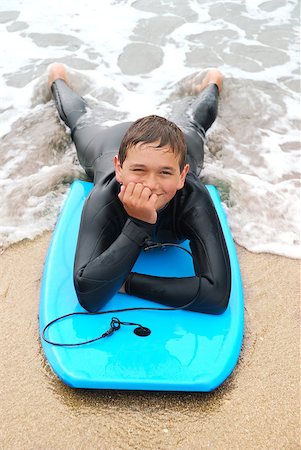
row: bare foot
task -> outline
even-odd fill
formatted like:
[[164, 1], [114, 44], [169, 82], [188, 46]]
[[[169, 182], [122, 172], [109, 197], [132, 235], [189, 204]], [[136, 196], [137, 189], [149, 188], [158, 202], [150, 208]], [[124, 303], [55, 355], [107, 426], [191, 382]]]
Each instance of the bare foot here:
[[68, 85], [68, 77], [67, 73], [66, 68], [63, 64], [54, 62], [56, 63], [49, 64], [47, 71], [48, 69], [48, 84], [50, 88], [52, 84], [55, 80], [60, 79], [64, 80]]
[[201, 83], [199, 83], [193, 86], [192, 90], [194, 95], [196, 95], [200, 94], [203, 89], [207, 86], [212, 83], [216, 84], [218, 87], [219, 92], [221, 92], [222, 86], [223, 75], [222, 74], [219, 70], [215, 69], [209, 69]]

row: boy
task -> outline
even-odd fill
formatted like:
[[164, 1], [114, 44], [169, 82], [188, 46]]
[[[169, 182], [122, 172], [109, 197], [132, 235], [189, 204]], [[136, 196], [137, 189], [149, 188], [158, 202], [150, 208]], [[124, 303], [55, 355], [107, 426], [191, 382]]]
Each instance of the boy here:
[[[216, 70], [209, 70], [201, 85], [194, 86], [195, 92], [201, 94], [197, 98], [192, 118], [183, 131], [172, 122], [155, 115], [142, 118], [133, 123], [123, 123], [104, 130], [97, 126], [84, 124], [83, 119], [87, 110], [87, 103], [68, 86], [66, 70], [63, 65], [55, 63], [49, 67], [49, 82], [60, 117], [70, 129], [80, 162], [95, 184], [85, 203], [82, 215], [74, 265], [74, 284], [80, 304], [88, 311], [96, 312], [118, 291], [176, 307], [192, 302], [188, 309], [195, 311], [220, 315], [226, 309], [229, 299], [231, 284], [231, 273], [228, 253], [219, 221], [209, 194], [198, 178], [198, 167], [203, 163], [203, 149], [205, 134], [216, 118], [218, 98], [222, 83], [221, 73]], [[142, 249], [150, 242], [180, 242], [189, 238], [194, 261], [195, 276], [183, 278], [164, 278], [130, 272]]]

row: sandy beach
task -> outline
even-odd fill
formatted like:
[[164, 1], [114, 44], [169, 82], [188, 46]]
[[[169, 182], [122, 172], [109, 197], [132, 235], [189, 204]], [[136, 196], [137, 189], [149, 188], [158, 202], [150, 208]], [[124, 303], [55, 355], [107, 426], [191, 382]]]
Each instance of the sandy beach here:
[[43, 355], [38, 330], [39, 293], [43, 266], [51, 234], [47, 233], [34, 241], [24, 241], [5, 250], [0, 257], [0, 308], [1, 320], [0, 335], [1, 357], [1, 407], [0, 448], [4, 450], [17, 449], [103, 449], [167, 449], [196, 450], [208, 448], [217, 449], [300, 449], [300, 309], [300, 261], [265, 254], [252, 254], [241, 248], [237, 248], [242, 273], [245, 296], [245, 337], [238, 365], [232, 374], [220, 388], [211, 393], [177, 393], [74, 390], [64, 385], [50, 369]]
[[[0, 6], [0, 92], [0, 193], [1, 203], [0, 226], [0, 450], [296, 450], [301, 450], [300, 403], [300, 296], [301, 271], [299, 258], [300, 224], [300, 4], [297, 0], [243, 1], [135, 0], [67, 1], [2, 0]], [[168, 117], [180, 125], [190, 127], [195, 103], [194, 86], [203, 80], [209, 67], [222, 70], [224, 80], [219, 102], [217, 119], [207, 133], [202, 182], [216, 186], [224, 204], [234, 239], [242, 245], [236, 247], [241, 268], [245, 298], [245, 330], [242, 350], [235, 370], [221, 386], [211, 393], [155, 392], [73, 389], [65, 385], [53, 372], [45, 358], [39, 335], [39, 300], [43, 269], [51, 234], [55, 222], [69, 186], [76, 179], [84, 179], [70, 133], [60, 121], [48, 85], [48, 66], [55, 61], [65, 63], [71, 87], [88, 102], [87, 114], [81, 125], [106, 127], [152, 114]], [[202, 136], [204, 122], [196, 126]]]

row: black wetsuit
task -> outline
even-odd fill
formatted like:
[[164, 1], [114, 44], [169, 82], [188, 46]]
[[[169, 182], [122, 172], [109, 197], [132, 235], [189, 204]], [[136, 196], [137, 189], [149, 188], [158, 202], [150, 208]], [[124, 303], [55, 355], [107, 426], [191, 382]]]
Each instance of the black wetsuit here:
[[[86, 102], [73, 91], [61, 79], [52, 83], [52, 92], [61, 118], [71, 130], [73, 140], [76, 145], [79, 161], [95, 184], [85, 203], [81, 219], [74, 266], [74, 284], [80, 304], [88, 311], [98, 311], [118, 291], [125, 281], [126, 293], [171, 306], [181, 306], [196, 298], [189, 310], [214, 314], [221, 314], [228, 305], [231, 286], [231, 272], [228, 253], [219, 220], [209, 193], [200, 181], [198, 175], [198, 169], [203, 161], [203, 150], [205, 133], [215, 120], [217, 112], [218, 96], [218, 87], [214, 84], [210, 84], [197, 99], [191, 118], [183, 130], [188, 148], [188, 160], [190, 167], [184, 186], [158, 215], [157, 223], [153, 225], [129, 217], [118, 197], [121, 188], [115, 177], [113, 158], [117, 151], [124, 134], [131, 123], [123, 123], [104, 130], [96, 125], [87, 126], [81, 120], [87, 110]], [[188, 238], [194, 259], [195, 276], [182, 278], [163, 278], [130, 272], [142, 249], [148, 241], [159, 242], [180, 242]]]

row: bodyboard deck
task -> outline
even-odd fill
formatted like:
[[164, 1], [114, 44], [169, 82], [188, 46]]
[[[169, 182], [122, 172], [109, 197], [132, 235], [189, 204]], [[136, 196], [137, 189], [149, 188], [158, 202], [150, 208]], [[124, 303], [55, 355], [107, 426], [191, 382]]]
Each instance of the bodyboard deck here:
[[[96, 338], [109, 328], [112, 317], [117, 316], [120, 320], [138, 323], [150, 329], [152, 333], [146, 337], [137, 336], [133, 331], [133, 327], [123, 326], [116, 332], [108, 337], [87, 345], [72, 347], [56, 347], [42, 340], [45, 355], [53, 370], [64, 383], [76, 388], [182, 391], [211, 391], [220, 385], [232, 372], [237, 362], [242, 344], [244, 316], [243, 293], [239, 265], [234, 244], [220, 200], [218, 193], [214, 186], [206, 186], [212, 198], [220, 220], [230, 256], [232, 284], [228, 309], [221, 315], [202, 314], [183, 310], [169, 311], [131, 311], [113, 314], [72, 316], [56, 323], [47, 330], [47, 336], [51, 341], [73, 343]], [[54, 319], [68, 313], [84, 311], [78, 302], [73, 283], [73, 265], [81, 214], [84, 202], [93, 186], [91, 182], [75, 181], [72, 185], [54, 231], [45, 264], [41, 288], [39, 321], [41, 335], [45, 326]], [[185, 277], [195, 275], [191, 257], [180, 249], [171, 247], [164, 250], [160, 249], [141, 253], [132, 271], [153, 275]], [[162, 307], [162, 305], [124, 294], [116, 294], [106, 305], [105, 310], [111, 310], [132, 307]], [[189, 248], [187, 240], [183, 245]]]

